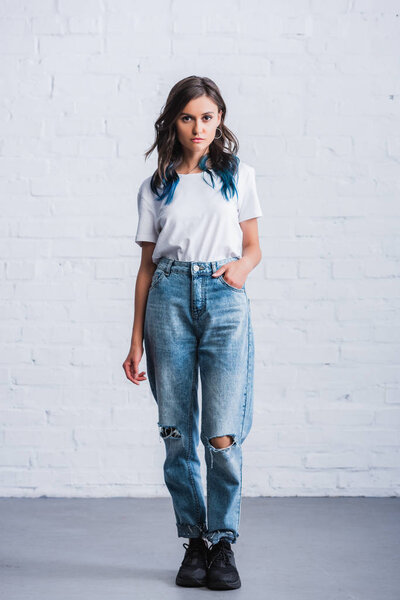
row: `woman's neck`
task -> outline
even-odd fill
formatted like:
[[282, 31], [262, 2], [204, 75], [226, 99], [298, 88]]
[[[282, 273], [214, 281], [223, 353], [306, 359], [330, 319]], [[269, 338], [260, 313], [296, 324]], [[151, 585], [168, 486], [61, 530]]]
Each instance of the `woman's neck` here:
[[178, 166], [179, 170], [176, 172], [183, 174], [196, 173], [201, 173], [202, 171], [198, 166], [200, 162], [204, 155], [203, 153], [202, 155], [186, 157], [184, 156]]

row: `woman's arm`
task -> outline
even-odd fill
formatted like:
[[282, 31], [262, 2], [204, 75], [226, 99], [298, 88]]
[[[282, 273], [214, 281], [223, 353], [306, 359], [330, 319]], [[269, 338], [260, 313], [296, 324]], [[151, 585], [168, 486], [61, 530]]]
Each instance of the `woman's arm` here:
[[258, 231], [258, 225], [257, 218], [252, 218], [239, 223], [243, 233], [242, 248], [242, 257], [236, 261], [232, 261], [221, 266], [212, 276], [216, 278], [225, 273], [224, 278], [232, 287], [242, 288], [246, 280], [248, 275], [251, 271], [261, 260], [262, 256], [259, 242]]
[[156, 264], [152, 262], [152, 255], [156, 244], [152, 242], [142, 242], [142, 247], [141, 262], [138, 271], [135, 288], [134, 313], [134, 320], [129, 353], [123, 364], [124, 371], [129, 380], [138, 385], [140, 381], [147, 379], [144, 375], [145, 371], [139, 372], [139, 364], [143, 354], [143, 342], [144, 320], [148, 294], [153, 274], [156, 268]]
[[243, 233], [242, 248], [242, 255], [241, 262], [248, 265], [248, 274], [261, 261], [262, 255], [260, 247], [258, 232], [258, 218], [253, 218], [241, 222], [240, 225]]
[[134, 315], [133, 332], [132, 330], [131, 346], [143, 343], [143, 331], [144, 319], [148, 293], [152, 278], [153, 275], [156, 268], [156, 264], [152, 262], [152, 255], [155, 247], [155, 243], [149, 242], [142, 242], [142, 250], [141, 261], [136, 279], [135, 292]]

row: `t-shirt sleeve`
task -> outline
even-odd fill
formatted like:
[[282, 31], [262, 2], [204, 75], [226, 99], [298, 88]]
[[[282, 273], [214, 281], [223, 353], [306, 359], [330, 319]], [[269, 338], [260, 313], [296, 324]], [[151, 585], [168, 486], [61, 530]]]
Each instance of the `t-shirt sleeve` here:
[[158, 233], [156, 227], [156, 213], [155, 200], [146, 193], [142, 184], [139, 189], [137, 197], [138, 219], [138, 224], [135, 238], [135, 242], [141, 247], [143, 241], [153, 242], [156, 243], [158, 238]]
[[238, 199], [238, 220], [239, 222], [250, 219], [263, 216], [257, 190], [255, 171], [254, 167], [248, 166], [249, 172], [248, 172], [245, 184], [242, 188], [242, 191]]

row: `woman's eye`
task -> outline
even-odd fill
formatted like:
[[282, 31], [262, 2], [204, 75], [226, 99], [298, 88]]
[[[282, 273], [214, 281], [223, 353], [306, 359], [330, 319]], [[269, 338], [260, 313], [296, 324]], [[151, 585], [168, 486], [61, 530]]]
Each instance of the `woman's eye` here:
[[[187, 122], [186, 119], [190, 119], [192, 117], [186, 116], [185, 115], [182, 119], [182, 121]], [[208, 121], [212, 118], [210, 115], [206, 115], [204, 118]]]

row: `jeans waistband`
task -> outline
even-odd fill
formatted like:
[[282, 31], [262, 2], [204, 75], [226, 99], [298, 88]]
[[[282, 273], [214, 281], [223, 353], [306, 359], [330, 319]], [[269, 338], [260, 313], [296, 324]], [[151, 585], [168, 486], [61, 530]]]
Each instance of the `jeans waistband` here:
[[201, 273], [215, 273], [222, 265], [232, 261], [239, 260], [239, 257], [231, 257], [214, 261], [207, 262], [197, 261], [181, 261], [162, 256], [158, 261], [157, 268], [163, 270], [168, 275], [171, 270], [175, 271], [200, 274]]

